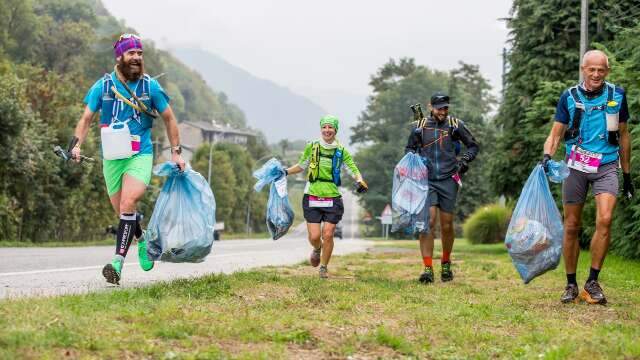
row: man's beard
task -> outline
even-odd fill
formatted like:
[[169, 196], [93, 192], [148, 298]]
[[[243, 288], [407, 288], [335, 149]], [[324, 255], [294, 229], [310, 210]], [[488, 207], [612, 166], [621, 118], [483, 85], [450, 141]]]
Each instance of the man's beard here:
[[[125, 62], [123, 58], [118, 61], [118, 68], [127, 81], [134, 81], [139, 79], [144, 73], [144, 62], [142, 59], [134, 61], [130, 60], [129, 62]], [[132, 68], [132, 63], [138, 65], [138, 68]]]
[[446, 120], [448, 114], [446, 115], [438, 115], [434, 113], [431, 113], [432, 117], [438, 122], [444, 122], [442, 121]]

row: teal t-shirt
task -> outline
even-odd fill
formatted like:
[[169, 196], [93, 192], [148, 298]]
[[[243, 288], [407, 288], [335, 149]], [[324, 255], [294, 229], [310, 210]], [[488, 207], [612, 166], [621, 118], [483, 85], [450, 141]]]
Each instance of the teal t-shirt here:
[[[128, 105], [116, 98], [113, 105], [119, 107], [115, 117], [118, 122], [123, 122], [129, 119], [128, 126], [131, 134], [140, 136], [140, 150], [139, 154], [153, 154], [153, 146], [151, 140], [151, 129], [143, 127], [141, 121], [141, 115]], [[151, 99], [151, 105], [160, 113], [164, 112], [169, 105], [170, 97], [166, 94], [164, 90], [157, 80], [151, 78], [149, 82], [149, 95]], [[102, 107], [104, 78], [101, 78], [91, 87], [84, 99], [84, 102], [93, 113], [101, 111]], [[137, 81], [126, 82], [130, 89], [135, 93], [137, 88], [143, 86], [143, 80], [142, 78]], [[114, 83], [118, 92], [126, 96], [130, 95], [119, 81], [115, 80]], [[112, 79], [116, 79], [115, 73], [111, 74]]]

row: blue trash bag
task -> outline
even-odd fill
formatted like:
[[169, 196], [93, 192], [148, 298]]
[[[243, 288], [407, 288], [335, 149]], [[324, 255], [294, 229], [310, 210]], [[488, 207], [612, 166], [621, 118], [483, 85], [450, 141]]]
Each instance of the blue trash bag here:
[[260, 168], [252, 174], [258, 180], [254, 186], [255, 191], [260, 191], [265, 185], [270, 184], [270, 192], [267, 205], [266, 218], [267, 226], [273, 240], [277, 240], [286, 234], [293, 223], [294, 217], [294, 213], [288, 200], [287, 185], [287, 181], [282, 164], [277, 159], [273, 158], [268, 161]]
[[570, 171], [565, 161], [559, 161], [549, 160], [547, 164], [547, 169], [548, 169], [547, 173], [549, 180], [555, 183], [562, 183], [569, 175]]
[[524, 186], [512, 216], [506, 233], [505, 244], [515, 267], [525, 284], [542, 274], [557, 267], [562, 253], [563, 231], [563, 225], [562, 218], [551, 193], [543, 167], [539, 164], [534, 169]]
[[392, 196], [393, 221], [391, 232], [403, 231], [407, 234], [422, 233], [428, 232], [429, 228], [428, 179], [428, 172], [422, 158], [417, 154], [409, 152], [398, 163], [394, 169]]
[[204, 177], [189, 167], [181, 173], [174, 162], [165, 162], [154, 167], [153, 171], [155, 175], [168, 177], [158, 197], [144, 238], [147, 242], [147, 251], [149, 259], [170, 262], [201, 262], [210, 253], [214, 238], [215, 213], [216, 207], [215, 199], [210, 187]]

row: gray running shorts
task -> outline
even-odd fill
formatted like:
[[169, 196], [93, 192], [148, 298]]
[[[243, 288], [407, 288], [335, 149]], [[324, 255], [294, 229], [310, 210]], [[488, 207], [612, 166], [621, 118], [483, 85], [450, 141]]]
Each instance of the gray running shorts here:
[[617, 197], [619, 188], [618, 171], [618, 162], [614, 161], [600, 166], [597, 173], [589, 174], [574, 169], [570, 169], [570, 173], [563, 183], [563, 204], [581, 204], [585, 202], [588, 189], [591, 184], [593, 196], [604, 193], [610, 193]]
[[449, 213], [454, 213], [458, 190], [458, 184], [451, 178], [447, 178], [440, 180], [429, 180], [428, 184], [429, 186], [429, 198], [430, 206], [437, 206], [443, 211]]

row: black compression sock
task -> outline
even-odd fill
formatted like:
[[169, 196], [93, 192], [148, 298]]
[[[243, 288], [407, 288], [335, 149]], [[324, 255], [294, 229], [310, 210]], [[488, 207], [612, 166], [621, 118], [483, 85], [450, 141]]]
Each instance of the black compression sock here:
[[120, 217], [120, 221], [118, 230], [117, 234], [116, 255], [120, 255], [125, 258], [128, 251], [134, 235], [136, 224], [136, 217], [134, 213], [122, 213]]
[[577, 285], [576, 276], [576, 274], [574, 273], [572, 274], [566, 274], [568, 284], [572, 284]]
[[587, 282], [588, 282], [592, 280], [598, 280], [598, 276], [600, 271], [599, 269], [594, 269], [592, 266], [590, 269], [590, 274], [587, 280]]

